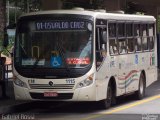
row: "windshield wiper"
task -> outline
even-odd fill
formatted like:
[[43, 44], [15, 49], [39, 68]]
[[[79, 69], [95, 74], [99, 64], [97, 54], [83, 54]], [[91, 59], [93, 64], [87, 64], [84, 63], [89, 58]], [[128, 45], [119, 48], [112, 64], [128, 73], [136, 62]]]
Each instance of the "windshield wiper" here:
[[27, 57], [27, 53], [25, 49], [24, 48], [20, 42], [20, 46]]

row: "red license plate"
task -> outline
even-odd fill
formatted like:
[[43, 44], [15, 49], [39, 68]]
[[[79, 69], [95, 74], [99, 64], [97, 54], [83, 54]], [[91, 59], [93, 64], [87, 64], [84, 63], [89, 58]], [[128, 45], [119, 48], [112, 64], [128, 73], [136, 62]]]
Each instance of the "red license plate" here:
[[58, 93], [54, 92], [44, 92], [44, 97], [57, 97], [58, 95]]

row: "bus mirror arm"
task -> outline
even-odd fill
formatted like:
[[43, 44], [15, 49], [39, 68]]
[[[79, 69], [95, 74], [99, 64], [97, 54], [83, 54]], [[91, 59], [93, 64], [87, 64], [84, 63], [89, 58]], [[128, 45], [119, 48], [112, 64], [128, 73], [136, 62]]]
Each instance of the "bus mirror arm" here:
[[5, 29], [4, 34], [3, 46], [5, 49], [8, 45], [8, 40], [9, 42], [7, 31]]

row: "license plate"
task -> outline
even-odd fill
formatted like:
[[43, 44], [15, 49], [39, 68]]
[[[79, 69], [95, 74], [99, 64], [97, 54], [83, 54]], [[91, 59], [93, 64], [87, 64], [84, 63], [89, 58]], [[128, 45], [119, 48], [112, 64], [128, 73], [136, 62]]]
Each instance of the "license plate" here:
[[44, 97], [57, 97], [58, 95], [58, 93], [54, 92], [44, 92]]

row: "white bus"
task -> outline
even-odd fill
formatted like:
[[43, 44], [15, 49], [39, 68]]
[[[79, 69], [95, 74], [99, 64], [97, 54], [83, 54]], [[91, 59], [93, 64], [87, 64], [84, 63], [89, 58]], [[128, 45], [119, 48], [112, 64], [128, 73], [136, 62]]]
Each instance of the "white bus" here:
[[138, 99], [142, 99], [145, 94], [145, 88], [155, 81], [157, 80], [157, 49], [155, 19], [153, 16], [137, 15], [132, 15], [109, 13], [95, 11], [77, 10], [65, 10], [43, 11], [24, 15], [20, 17], [17, 24], [15, 44], [14, 55], [13, 74], [14, 72], [14, 90], [16, 99], [27, 100], [42, 100], [65, 101], [99, 101], [104, 108], [107, 108], [115, 103], [116, 97], [133, 93]]

